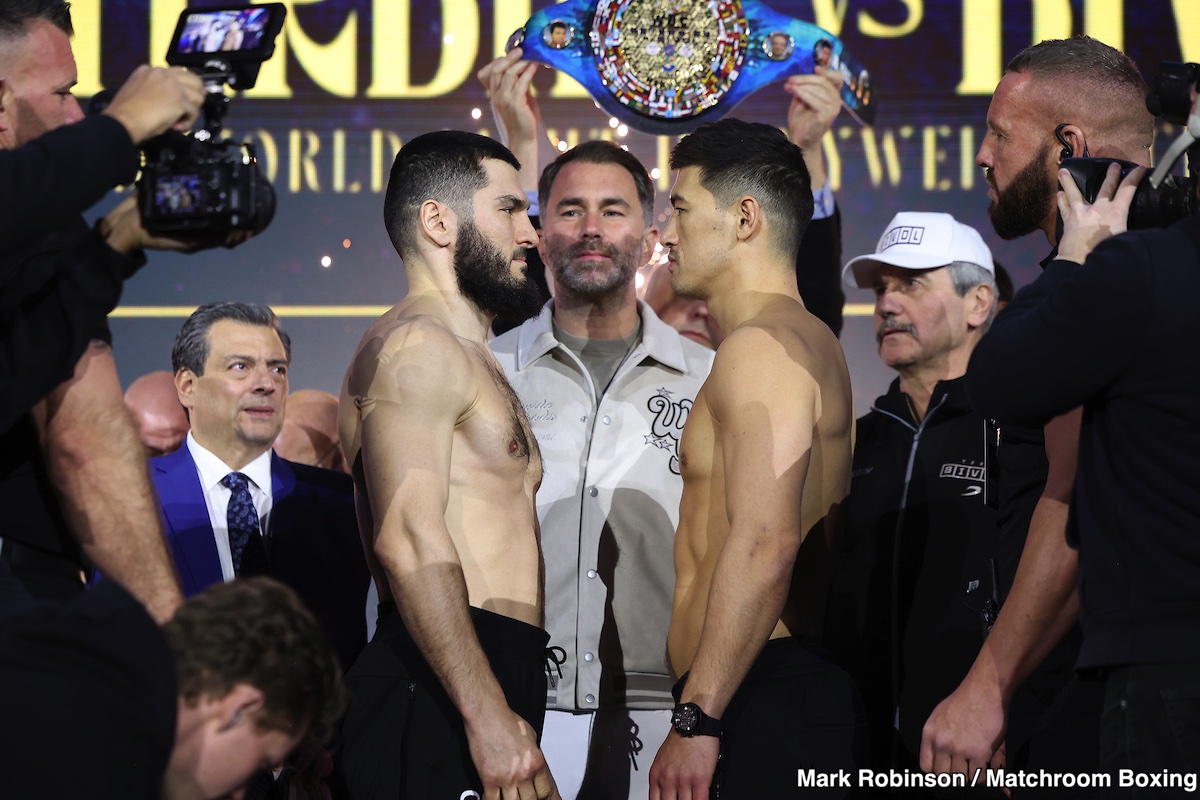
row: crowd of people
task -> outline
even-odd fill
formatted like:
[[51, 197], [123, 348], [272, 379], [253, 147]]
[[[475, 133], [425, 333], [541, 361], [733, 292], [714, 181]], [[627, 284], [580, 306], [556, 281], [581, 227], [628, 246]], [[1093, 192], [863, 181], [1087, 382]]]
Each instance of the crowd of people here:
[[[518, 48], [481, 70], [500, 137], [436, 130], [404, 143], [383, 198], [385, 225], [407, 279], [407, 294], [368, 328], [347, 366], [339, 397], [290, 387], [291, 339], [270, 307], [242, 302], [207, 302], [182, 323], [165, 368], [119, 389], [106, 318], [148, 251], [213, 245], [148, 235], [129, 201], [89, 228], [80, 214], [137, 169], [137, 143], [195, 121], [204, 86], [187, 70], [139, 67], [102, 114], [83, 119], [75, 99], [70, 14], [61, 0], [13, 0], [0, 9], [0, 493], [10, 513], [0, 531], [0, 783], [3, 797], [223, 798], [751, 798], [805, 796], [992, 797], [1175, 797], [1194, 791], [1200, 763], [1200, 495], [1189, 485], [1200, 453], [1199, 381], [1185, 348], [1199, 312], [1181, 288], [1200, 265], [1200, 226], [1190, 219], [1164, 230], [1124, 232], [1140, 172], [1111, 173], [1090, 203], [1058, 164], [1087, 154], [1149, 165], [1154, 126], [1139, 70], [1123, 53], [1089, 37], [1039, 42], [1011, 59], [991, 101], [977, 163], [985, 170], [994, 234], [1009, 239], [1043, 231], [1051, 249], [1041, 277], [1015, 295], [980, 232], [944, 213], [898, 209], [873, 251], [841, 262], [841, 221], [820, 149], [839, 111], [840, 76], [821, 70], [787, 79], [786, 130], [731, 118], [699, 127], [671, 150], [670, 221], [655, 225], [653, 180], [633, 154], [609, 141], [584, 142], [546, 160], [531, 64]], [[878, 358], [897, 374], [889, 389], [856, 421], [840, 335], [845, 288], [873, 291]], [[975, 785], [986, 769], [1044, 776], [1034, 783]], [[1060, 783], [1053, 778], [1123, 771], [1158, 780]]]

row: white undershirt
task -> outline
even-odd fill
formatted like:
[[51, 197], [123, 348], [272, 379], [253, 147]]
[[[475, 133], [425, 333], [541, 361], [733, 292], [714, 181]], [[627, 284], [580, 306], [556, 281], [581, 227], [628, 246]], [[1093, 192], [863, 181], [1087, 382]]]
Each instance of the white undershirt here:
[[235, 577], [229, 543], [227, 517], [228, 505], [232, 492], [220, 483], [230, 472], [239, 471], [249, 479], [249, 490], [260, 520], [260, 528], [265, 538], [269, 529], [268, 521], [272, 505], [271, 455], [270, 448], [239, 470], [233, 470], [217, 456], [196, 442], [193, 433], [188, 431], [186, 444], [195, 463], [206, 503], [220, 561], [223, 578], [227, 583]]

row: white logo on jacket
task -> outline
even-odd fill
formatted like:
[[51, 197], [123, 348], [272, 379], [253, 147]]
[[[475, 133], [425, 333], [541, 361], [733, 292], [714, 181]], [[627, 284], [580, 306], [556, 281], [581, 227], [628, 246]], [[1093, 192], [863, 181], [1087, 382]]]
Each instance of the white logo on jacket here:
[[651, 433], [645, 437], [645, 443], [672, 452], [669, 467], [672, 474], [681, 475], [678, 456], [679, 441], [690, 410], [693, 404], [692, 399], [671, 400], [672, 392], [661, 387], [649, 400], [647, 404], [648, 409], [655, 415], [651, 423]]
[[942, 466], [938, 477], [981, 482], [985, 480], [985, 469], [982, 465], [972, 464], [959, 464], [947, 463]]

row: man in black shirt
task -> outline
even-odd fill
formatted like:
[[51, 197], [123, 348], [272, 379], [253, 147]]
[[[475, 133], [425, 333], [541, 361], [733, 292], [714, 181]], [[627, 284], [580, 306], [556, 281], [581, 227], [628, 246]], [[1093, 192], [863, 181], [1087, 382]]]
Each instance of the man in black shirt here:
[[[927, 770], [971, 773], [990, 762], [1034, 770], [1082, 772], [1099, 768], [1094, 736], [1100, 710], [1097, 686], [1069, 677], [1079, 635], [1068, 635], [1077, 622], [1079, 604], [1076, 586], [1078, 555], [1064, 537], [1076, 466], [1081, 413], [1064, 406], [1059, 416], [1045, 423], [1044, 446], [1038, 434], [1041, 426], [1002, 426], [1000, 446], [1001, 590], [1004, 608], [963, 684], [932, 713], [924, 732], [920, 765]], [[1041, 230], [1053, 248], [1058, 245], [1056, 198], [1058, 164], [1064, 157], [1105, 156], [1149, 164], [1154, 121], [1144, 107], [1146, 87], [1135, 65], [1124, 54], [1088, 36], [1066, 40], [1048, 40], [1025, 49], [1010, 62], [989, 106], [986, 135], [975, 162], [985, 168], [991, 201], [989, 214], [997, 233], [1008, 240]], [[1024, 684], [1029, 691], [1021, 696], [1016, 690]]]
[[996, 543], [995, 513], [985, 505], [983, 494], [984, 420], [967, 403], [963, 376], [971, 353], [990, 323], [995, 294], [992, 254], [977, 232], [944, 213], [901, 212], [891, 221], [874, 253], [851, 260], [843, 271], [848, 285], [875, 290], [875, 326], [880, 358], [899, 374], [887, 392], [858, 423], [846, 528], [831, 589], [825, 629], [828, 641], [859, 683], [871, 722], [872, 769], [915, 769], [921, 728], [933, 707], [965, 674], [983, 641], [983, 618], [994, 591], [990, 558]]
[[151, 239], [141, 226], [133, 199], [126, 200], [91, 231], [78, 214], [106, 183], [131, 180], [137, 169], [136, 143], [194, 119], [204, 94], [200, 80], [182, 70], [140, 68], [116, 97], [105, 116], [87, 124], [109, 156], [81, 164], [71, 154], [76, 137], [54, 132], [81, 119], [80, 108], [70, 92], [77, 76], [69, 40], [71, 25], [66, 3], [51, 0], [15, 0], [0, 8], [0, 139], [0, 169], [6, 237], [0, 253], [0, 499], [7, 513], [0, 531], [0, 617], [40, 600], [63, 600], [82, 590], [80, 575], [85, 558], [128, 587], [159, 621], [168, 618], [180, 601], [179, 588], [165, 548], [134, 425], [123, 405], [109, 343], [106, 315], [117, 303], [122, 282], [144, 263], [143, 248], [184, 245]]
[[[1067, 535], [1080, 554], [1081, 618], [1084, 636], [1078, 667], [1099, 670], [1106, 680], [1099, 757], [1106, 768], [1165, 778], [1148, 792], [1129, 790], [1127, 797], [1182, 797], [1195, 788], [1195, 770], [1200, 757], [1200, 571], [1200, 499], [1193, 482], [1200, 464], [1200, 429], [1195, 422], [1200, 393], [1191, 333], [1200, 321], [1200, 312], [1181, 287], [1193, 282], [1200, 267], [1200, 220], [1193, 216], [1166, 229], [1123, 233], [1140, 169], [1121, 182], [1114, 164], [1093, 205], [1086, 203], [1066, 171], [1061, 171], [1064, 230], [1057, 258], [1036, 282], [1017, 295], [1003, 323], [971, 368], [970, 391], [979, 406], [1002, 421], [1040, 421], [1083, 403], [1078, 469]], [[1121, 325], [1095, 324], [1119, 318]], [[1191, 773], [1189, 787], [1179, 773]]]

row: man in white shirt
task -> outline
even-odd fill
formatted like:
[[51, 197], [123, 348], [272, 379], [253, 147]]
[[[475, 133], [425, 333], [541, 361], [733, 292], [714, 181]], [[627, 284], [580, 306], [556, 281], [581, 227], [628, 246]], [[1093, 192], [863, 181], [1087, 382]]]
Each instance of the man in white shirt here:
[[351, 480], [344, 474], [284, 461], [270, 451], [283, 423], [291, 342], [268, 307], [231, 302], [201, 306], [185, 323], [176, 340], [172, 354], [177, 394], [191, 421], [191, 430], [179, 451], [151, 460], [152, 476], [161, 500], [164, 520], [185, 596], [239, 575], [268, 574], [291, 586], [318, 617], [347, 668], [366, 642], [364, 609], [369, 578], [357, 533]]

